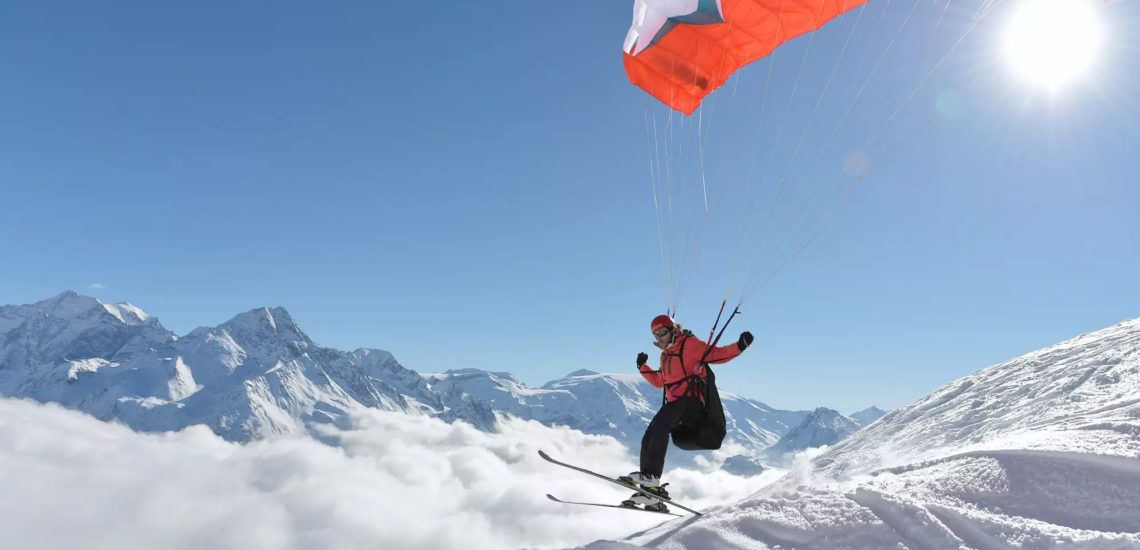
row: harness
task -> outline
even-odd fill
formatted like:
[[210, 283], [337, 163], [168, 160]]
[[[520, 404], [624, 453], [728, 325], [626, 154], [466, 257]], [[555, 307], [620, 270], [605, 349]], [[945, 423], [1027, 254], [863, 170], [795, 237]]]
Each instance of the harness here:
[[[668, 403], [668, 395], [670, 387], [688, 382], [689, 384], [683, 397], [697, 397], [702, 403], [702, 405], [707, 407], [707, 403], [703, 396], [705, 388], [705, 382], [704, 378], [696, 374], [696, 368], [692, 374], [689, 374], [684, 365], [684, 347], [691, 333], [686, 332], [679, 348], [675, 354], [664, 351], [662, 353], [662, 363], [665, 368], [671, 368], [672, 364], [671, 358], [676, 358], [684, 377], [674, 382], [664, 384], [663, 393], [663, 405]], [[707, 369], [707, 364], [702, 361], [698, 364], [698, 368], [704, 365]]]

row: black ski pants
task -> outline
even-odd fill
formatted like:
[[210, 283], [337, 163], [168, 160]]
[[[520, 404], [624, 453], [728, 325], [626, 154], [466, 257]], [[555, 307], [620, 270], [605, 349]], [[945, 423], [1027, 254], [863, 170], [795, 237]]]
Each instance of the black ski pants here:
[[697, 397], [684, 396], [675, 401], [667, 403], [659, 410], [650, 423], [643, 437], [640, 456], [640, 471], [645, 474], [649, 474], [660, 477], [663, 471], [666, 453], [668, 447], [670, 432], [673, 428], [682, 423], [693, 426], [699, 425], [703, 418], [703, 405]]

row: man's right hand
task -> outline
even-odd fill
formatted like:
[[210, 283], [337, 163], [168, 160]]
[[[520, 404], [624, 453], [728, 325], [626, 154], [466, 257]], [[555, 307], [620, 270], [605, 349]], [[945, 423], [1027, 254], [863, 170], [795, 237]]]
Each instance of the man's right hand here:
[[648, 359], [648, 355], [644, 352], [640, 352], [637, 357], [637, 366], [639, 367], [647, 363]]

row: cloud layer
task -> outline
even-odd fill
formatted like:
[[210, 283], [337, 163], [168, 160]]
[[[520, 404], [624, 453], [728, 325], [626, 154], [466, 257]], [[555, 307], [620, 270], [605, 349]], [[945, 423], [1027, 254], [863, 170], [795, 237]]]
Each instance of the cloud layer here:
[[[546, 492], [568, 499], [616, 503], [626, 496], [618, 489], [546, 463], [535, 454], [541, 448], [570, 461], [607, 472], [622, 473], [635, 469], [635, 461], [616, 440], [514, 419], [502, 420], [497, 433], [484, 433], [465, 425], [375, 410], [356, 411], [350, 430], [327, 429], [323, 436], [340, 444], [332, 447], [310, 439], [288, 438], [240, 445], [223, 441], [201, 425], [167, 434], [142, 434], [52, 405], [5, 399], [0, 401], [0, 530], [11, 547], [59, 548], [94, 547], [135, 548], [501, 548], [578, 546], [601, 538], [619, 538], [661, 522], [661, 517], [641, 513], [562, 505], [546, 500]], [[665, 475], [680, 487], [673, 494], [702, 507], [739, 498], [760, 488], [762, 479], [674, 470]]]

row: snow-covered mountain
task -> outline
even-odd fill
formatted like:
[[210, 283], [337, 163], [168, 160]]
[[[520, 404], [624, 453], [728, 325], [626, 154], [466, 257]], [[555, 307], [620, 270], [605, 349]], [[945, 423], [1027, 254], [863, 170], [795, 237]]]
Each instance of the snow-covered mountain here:
[[[0, 307], [0, 395], [59, 403], [105, 420], [115, 419], [143, 432], [173, 430], [200, 423], [229, 440], [242, 441], [279, 434], [307, 432], [311, 423], [340, 422], [351, 407], [369, 407], [468, 422], [484, 431], [494, 428], [497, 414], [507, 414], [549, 425], [563, 425], [592, 434], [611, 435], [635, 449], [648, 422], [660, 405], [661, 393], [638, 376], [577, 371], [537, 388], [529, 388], [507, 373], [465, 369], [422, 375], [401, 365], [390, 353], [372, 348], [345, 352], [317, 345], [300, 328], [285, 308], [259, 308], [241, 314], [215, 328], [201, 327], [180, 338], [137, 307], [127, 304], [105, 304], [96, 299], [67, 292], [35, 304]], [[731, 393], [722, 394], [729, 425], [729, 439], [755, 452], [771, 445], [809, 414], [804, 411], [782, 411]]]
[[783, 435], [777, 442], [766, 449], [761, 455], [770, 463], [784, 465], [797, 453], [804, 450], [832, 445], [842, 440], [862, 427], [871, 424], [887, 413], [874, 406], [845, 417], [836, 410], [820, 407], [810, 413], [797, 425]]
[[848, 418], [850, 418], [856, 422], [861, 426], [867, 426], [871, 424], [887, 414], [888, 412], [873, 406], [866, 409], [847, 415]]
[[788, 432], [774, 445], [765, 450], [764, 455], [771, 461], [775, 463], [783, 463], [795, 453], [806, 449], [833, 445], [860, 428], [860, 424], [854, 420], [841, 414], [837, 411], [821, 407], [813, 411], [797, 426]]
[[[463, 396], [470, 402], [490, 405], [491, 409], [549, 425], [564, 425], [590, 434], [611, 435], [631, 448], [638, 448], [646, 426], [661, 405], [662, 390], [651, 385], [638, 375], [602, 374], [586, 370], [576, 371], [536, 389], [527, 388], [508, 373], [492, 373], [470, 369], [427, 375], [433, 389], [442, 394], [445, 403], [452, 407], [463, 408]], [[781, 435], [802, 421], [807, 412], [775, 410], [762, 403], [727, 392], [722, 393], [730, 439], [750, 449], [759, 450], [774, 444]]]
[[[1140, 318], [977, 371], [891, 413], [840, 442], [748, 500], [708, 509], [702, 519], [673, 521], [620, 542], [597, 542], [590, 549], [629, 548], [629, 543], [652, 548], [907, 548], [1006, 549], [1025, 548], [1140, 549], [1140, 374]], [[670, 487], [675, 499], [686, 498], [684, 487]]]
[[67, 291], [54, 298], [26, 306], [0, 307], [0, 395], [59, 403], [105, 420], [117, 419], [140, 431], [174, 430], [193, 424], [205, 424], [226, 439], [242, 441], [276, 434], [304, 432], [308, 422], [337, 422], [351, 406], [362, 406], [427, 415], [443, 407], [421, 377], [399, 365], [388, 353], [376, 350], [358, 350], [349, 354], [315, 345], [300, 329], [283, 308], [262, 308], [243, 313], [215, 328], [198, 328], [181, 339], [130, 303], [110, 305]]

